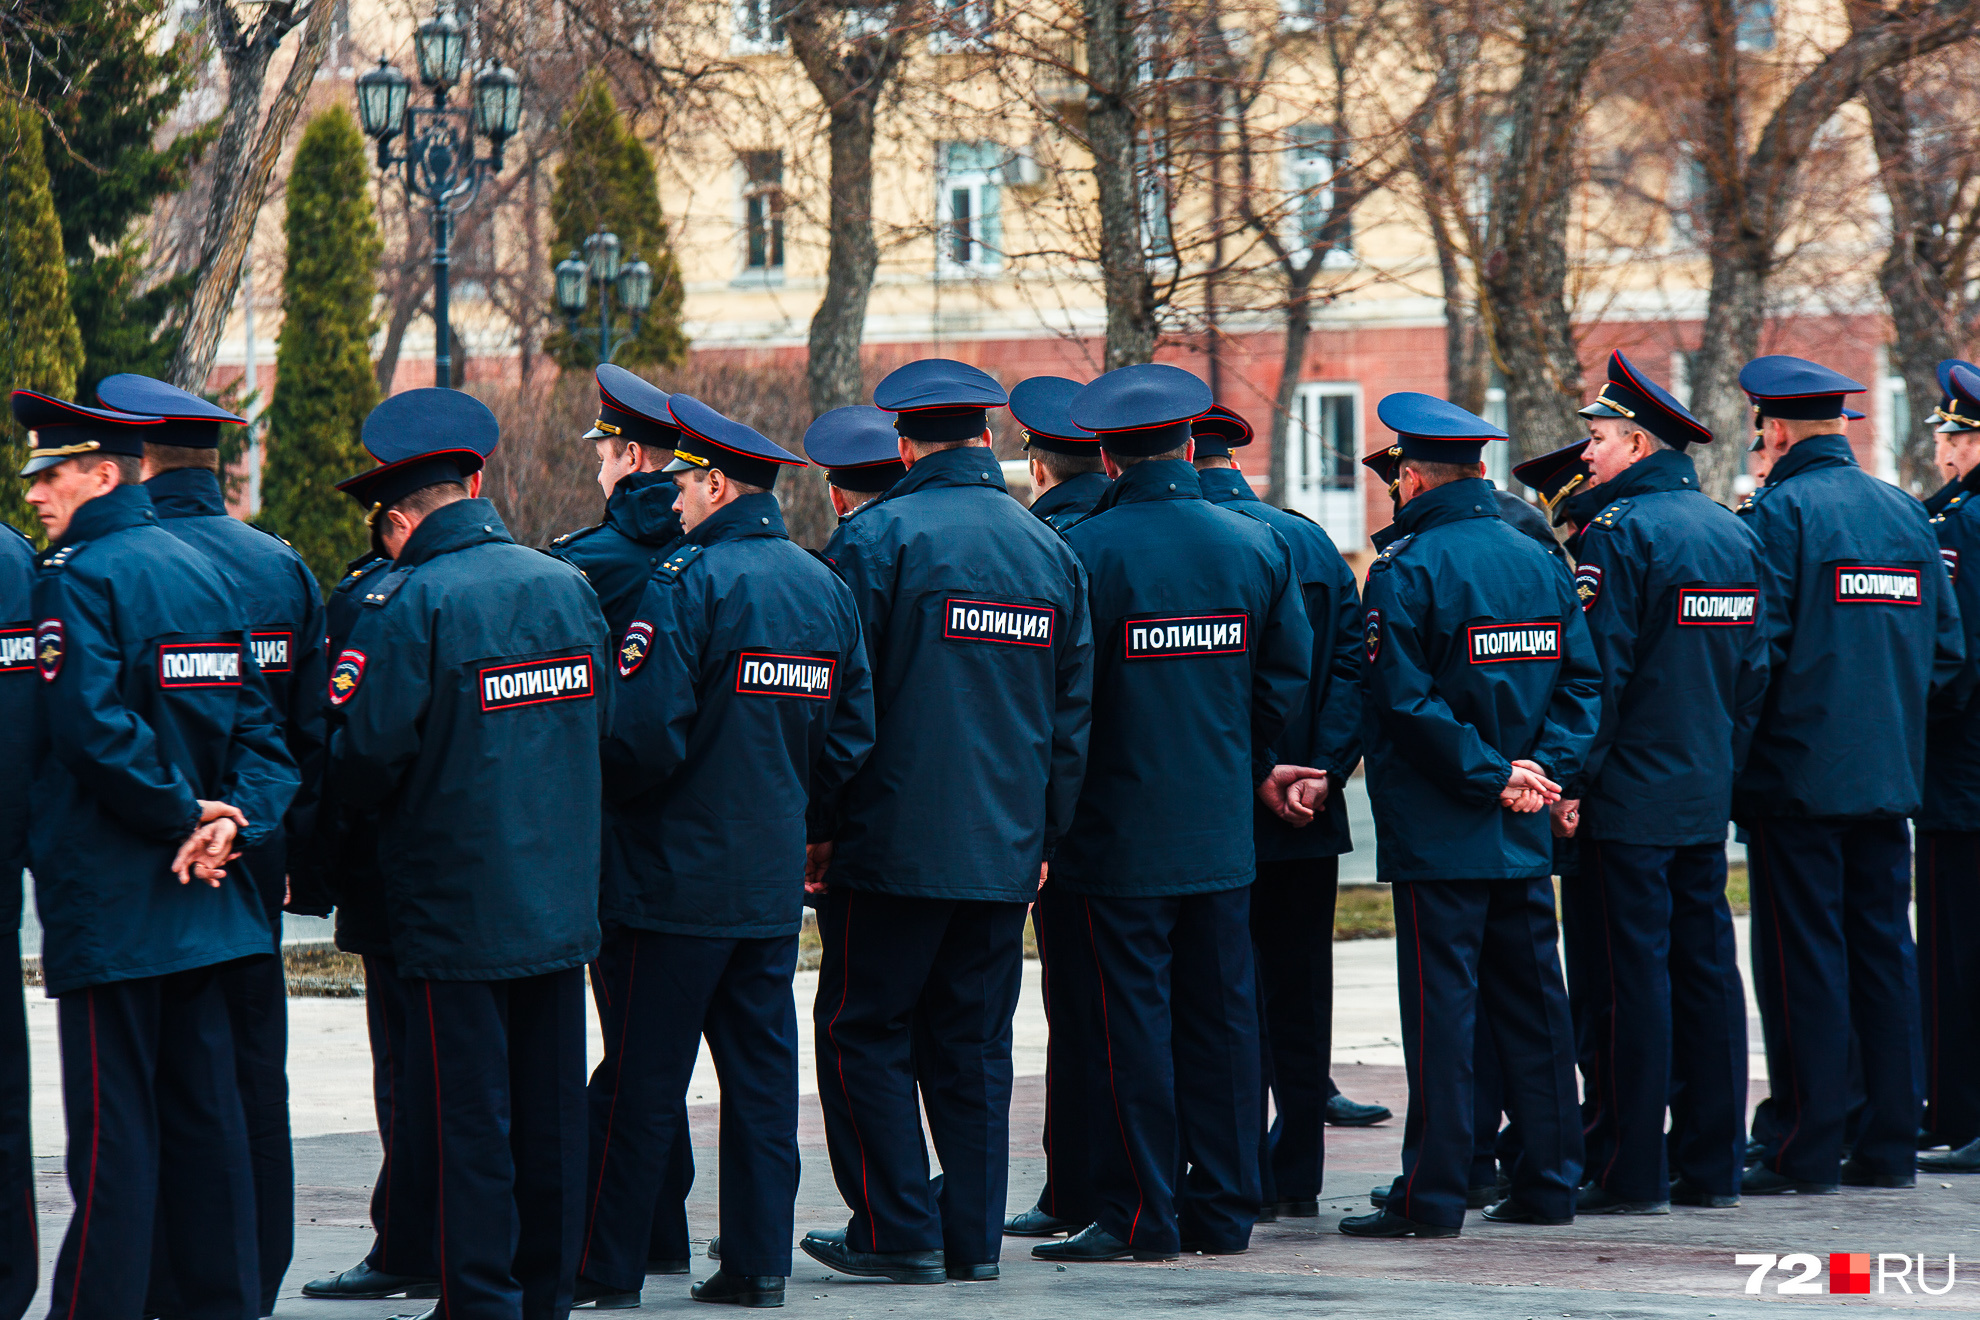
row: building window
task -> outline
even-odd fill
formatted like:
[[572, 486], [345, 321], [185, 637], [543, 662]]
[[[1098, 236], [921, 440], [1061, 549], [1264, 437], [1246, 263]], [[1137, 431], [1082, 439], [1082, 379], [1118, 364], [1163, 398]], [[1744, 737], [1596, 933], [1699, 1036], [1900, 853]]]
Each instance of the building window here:
[[786, 38], [782, 17], [787, 0], [733, 0], [734, 30], [732, 48], [740, 52], [761, 52], [779, 49], [785, 44]]
[[1306, 382], [1296, 388], [1287, 433], [1288, 506], [1320, 522], [1343, 547], [1359, 543], [1364, 520], [1358, 483], [1360, 471], [1360, 386], [1354, 383]]
[[[1488, 422], [1502, 430], [1509, 430], [1507, 398], [1504, 376], [1493, 366], [1485, 396], [1485, 403], [1480, 415]], [[1511, 443], [1492, 442], [1484, 445], [1482, 458], [1486, 466], [1486, 477], [1501, 488], [1525, 494], [1511, 485]]]
[[1769, 51], [1776, 45], [1774, 5], [1771, 0], [1737, 0], [1735, 24], [1735, 39], [1738, 50]]
[[1288, 187], [1293, 196], [1294, 239], [1300, 250], [1309, 252], [1327, 245], [1323, 264], [1330, 266], [1351, 264], [1353, 248], [1351, 218], [1333, 216], [1336, 199], [1334, 183], [1345, 152], [1342, 136], [1334, 126], [1325, 124], [1301, 124], [1293, 128]]
[[753, 271], [780, 271], [784, 265], [784, 218], [785, 200], [782, 188], [782, 156], [779, 150], [741, 152], [741, 163], [744, 177], [743, 190], [746, 269]]
[[929, 48], [937, 53], [984, 49], [990, 36], [994, 12], [992, 0], [933, 0]]
[[1142, 237], [1144, 250], [1150, 259], [1163, 262], [1175, 260], [1176, 254], [1171, 225], [1169, 185], [1166, 173], [1166, 153], [1151, 135], [1136, 142], [1136, 174], [1141, 200]]
[[1001, 203], [1000, 184], [1009, 153], [997, 143], [981, 141], [950, 141], [939, 144], [939, 209], [941, 256], [944, 265], [953, 269], [983, 269], [1002, 265]]

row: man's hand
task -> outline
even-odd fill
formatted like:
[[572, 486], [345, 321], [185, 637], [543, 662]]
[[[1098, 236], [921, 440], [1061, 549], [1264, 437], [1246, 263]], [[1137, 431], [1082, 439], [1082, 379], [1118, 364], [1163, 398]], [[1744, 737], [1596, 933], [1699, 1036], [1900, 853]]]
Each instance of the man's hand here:
[[834, 844], [830, 841], [816, 843], [807, 843], [804, 876], [804, 889], [807, 894], [817, 896], [826, 891], [825, 876], [832, 859]]
[[1324, 772], [1317, 777], [1299, 780], [1288, 791], [1289, 803], [1295, 802], [1315, 813], [1327, 810], [1327, 803], [1336, 788], [1331, 775]]
[[1260, 801], [1287, 823], [1297, 828], [1310, 823], [1314, 817], [1314, 807], [1309, 803], [1309, 790], [1293, 792], [1294, 786], [1304, 781], [1315, 779], [1326, 780], [1325, 772], [1310, 767], [1282, 764], [1275, 766], [1255, 790]]
[[1039, 874], [1038, 890], [1042, 891], [1049, 877], [1049, 862], [1042, 861]]
[[233, 815], [218, 815], [198, 828], [180, 845], [171, 868], [183, 886], [195, 875], [211, 887], [218, 888], [221, 880], [227, 875], [223, 865], [241, 854], [232, 846], [238, 835], [237, 819], [240, 813], [229, 808]]
[[245, 829], [250, 823], [240, 809], [224, 802], [204, 800], [196, 800], [201, 813], [199, 821], [199, 825], [205, 825], [223, 817], [231, 818], [235, 823], [237, 828]]
[[1575, 835], [1579, 821], [1579, 800], [1563, 799], [1558, 801], [1550, 808], [1552, 829], [1554, 836], [1562, 838], [1571, 838]]
[[1529, 814], [1542, 810], [1560, 798], [1560, 786], [1546, 776], [1537, 764], [1529, 760], [1516, 760], [1511, 763], [1511, 774], [1500, 794], [1500, 805], [1516, 813]]

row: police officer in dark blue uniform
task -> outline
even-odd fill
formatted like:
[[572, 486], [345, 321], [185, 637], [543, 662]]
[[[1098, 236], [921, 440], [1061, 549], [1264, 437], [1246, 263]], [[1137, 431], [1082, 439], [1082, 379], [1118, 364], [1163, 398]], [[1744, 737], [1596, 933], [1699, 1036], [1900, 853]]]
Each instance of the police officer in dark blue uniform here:
[[841, 522], [893, 486], [908, 470], [899, 455], [899, 433], [894, 430], [893, 415], [872, 405], [853, 405], [827, 411], [808, 427], [801, 442], [808, 457], [826, 471], [830, 500]]
[[514, 544], [478, 488], [482, 457], [494, 444], [498, 424], [483, 404], [457, 391], [424, 388], [388, 398], [365, 421], [365, 443], [381, 464], [338, 485], [361, 505], [395, 568], [363, 591], [360, 620], [331, 665], [330, 699], [341, 718], [330, 743], [329, 786], [348, 807], [379, 810], [378, 848], [394, 957], [411, 1005], [407, 1042], [423, 1056], [406, 1072], [408, 1109], [437, 1126], [434, 1234], [441, 1320], [507, 1320], [558, 1315], [570, 1308], [582, 1230], [585, 1148], [583, 967], [596, 953], [601, 788], [598, 749], [609, 708], [599, 691], [607, 633], [595, 596], [571, 567]]
[[1024, 379], [1009, 392], [1011, 414], [1025, 429], [1025, 445], [1034, 495], [1031, 511], [1059, 532], [1091, 513], [1106, 491], [1109, 480], [1103, 469], [1098, 437], [1073, 423], [1068, 415], [1072, 400], [1085, 386], [1064, 377], [1043, 376]]
[[[800, 1245], [811, 1257], [843, 1272], [920, 1283], [997, 1278], [1007, 1186], [1012, 1020], [1021, 984], [1025, 906], [1038, 891], [1042, 868], [1069, 823], [1085, 760], [1093, 649], [1082, 569], [1064, 541], [1009, 498], [989, 443], [986, 410], [1007, 402], [993, 378], [961, 362], [933, 358], [904, 366], [880, 382], [874, 400], [895, 416], [906, 476], [839, 526], [824, 553], [853, 591], [876, 690], [877, 746], [838, 804], [816, 821], [807, 881], [825, 885], [816, 896], [824, 954], [814, 1015], [822, 1105], [835, 1180], [853, 1215], [845, 1231], [813, 1231]], [[931, 1186], [916, 1091], [945, 1175]]]
[[1377, 415], [1401, 437], [1398, 531], [1371, 568], [1364, 593], [1365, 752], [1378, 833], [1381, 880], [1396, 883], [1399, 983], [1410, 1096], [1400, 1175], [1376, 1213], [1343, 1219], [1340, 1231], [1360, 1237], [1453, 1237], [1463, 1226], [1474, 1130], [1473, 1064], [1479, 1015], [1488, 1014], [1504, 1066], [1505, 1105], [1522, 1132], [1509, 1196], [1485, 1213], [1501, 1222], [1562, 1223], [1572, 1219], [1581, 1155], [1569, 1010], [1555, 948], [1551, 841], [1544, 807], [1579, 766], [1600, 720], [1600, 672], [1568, 577], [1546, 553], [1503, 521], [1478, 458], [1484, 443], [1505, 433], [1454, 405], [1417, 393], [1385, 397]]
[[1261, 785], [1274, 809], [1311, 821], [1311, 806], [1288, 806], [1287, 789], [1321, 769], [1277, 763], [1274, 747], [1306, 693], [1315, 646], [1292, 553], [1268, 523], [1207, 502], [1191, 462], [1190, 423], [1213, 406], [1208, 386], [1179, 367], [1148, 363], [1107, 373], [1075, 397], [1074, 423], [1099, 434], [1113, 483], [1092, 514], [1065, 534], [1087, 569], [1097, 645], [1092, 746], [1077, 812], [1054, 860], [1046, 892], [1057, 906], [1047, 924], [1086, 932], [1085, 958], [1061, 955], [1054, 964], [1058, 1012], [1077, 1011], [1087, 1051], [1086, 1137], [1099, 1211], [1094, 1222], [1065, 1241], [1040, 1244], [1033, 1255], [1062, 1262], [1173, 1258], [1184, 1247], [1220, 1253], [1244, 1251], [1260, 1207], [1260, 1077], [1249, 899], [1257, 868], [1253, 838], [1228, 824], [1245, 818]]
[[[1934, 692], [1960, 680], [1965, 652], [1958, 608], [1926, 514], [1915, 500], [1860, 469], [1843, 430], [1843, 397], [1863, 388], [1845, 376], [1803, 359], [1772, 355], [1747, 364], [1739, 373], [1772, 463], [1766, 482], [1740, 511], [1762, 543], [1762, 627], [1769, 643], [1770, 685], [1752, 746], [1733, 788], [1733, 815], [1749, 832], [1755, 984], [1766, 1039], [1773, 1115], [1759, 1164], [1744, 1175], [1746, 1194], [1834, 1192], [1838, 1185], [1908, 1186], [1914, 1183], [1918, 1106], [1911, 1052], [1918, 996], [1908, 915], [1910, 857], [1905, 818], [1921, 807], [1927, 704]], [[1868, 1108], [1848, 1165], [1842, 1163], [1851, 1029], [1860, 1043]]]
[[[13, 413], [33, 434], [28, 498], [51, 538], [33, 588], [34, 650], [41, 681], [30, 796], [30, 856], [44, 936], [43, 965], [49, 994], [58, 997], [71, 1187], [78, 1207], [55, 1265], [52, 1314], [125, 1319], [143, 1313], [149, 1292], [172, 1296], [187, 1314], [253, 1318], [260, 1312], [254, 1182], [227, 1010], [217, 968], [236, 959], [272, 957], [269, 920], [248, 874], [227, 862], [276, 830], [299, 782], [252, 651], [251, 624], [230, 583], [206, 557], [162, 529], [139, 478], [144, 440], [161, 419], [92, 409], [17, 390]], [[170, 1278], [151, 1278], [155, 1231]]]
[[[660, 470], [671, 461], [678, 433], [668, 412], [669, 395], [626, 369], [607, 363], [595, 368], [599, 397], [598, 416], [583, 438], [595, 442], [600, 464], [598, 480], [607, 500], [603, 519], [595, 525], [564, 534], [551, 542], [550, 553], [581, 570], [596, 592], [615, 648], [644, 590], [668, 547], [683, 534], [673, 505], [678, 492]], [[686, 1247], [684, 1228], [679, 1247]]]
[[[1980, 835], [1980, 710], [1970, 700], [1964, 710], [1944, 713], [1928, 727], [1923, 802], [1917, 817], [1916, 865], [1918, 953], [1924, 1062], [1924, 1116], [1920, 1146], [1946, 1145], [1950, 1150], [1921, 1153], [1918, 1167], [1935, 1173], [1980, 1171], [1980, 1058], [1973, 1047], [1980, 1038]], [[1939, 367], [1945, 399], [1937, 411], [1936, 463], [1947, 482], [1926, 504], [1958, 602], [1967, 642], [1966, 686], [1973, 684], [1980, 665], [1980, 502], [1973, 494], [1980, 489], [1980, 366], [1951, 359]]]
[[[1547, 516], [1516, 494], [1493, 486], [1493, 494], [1501, 515], [1510, 526], [1531, 538], [1557, 558], [1565, 561], [1566, 556], [1561, 544], [1551, 531]], [[1363, 457], [1360, 462], [1387, 485], [1392, 502], [1398, 501], [1403, 451], [1401, 445], [1393, 445]], [[1378, 551], [1403, 534], [1392, 523], [1369, 538]], [[1531, 464], [1524, 464], [1514, 468], [1515, 476]]]
[[722, 1270], [693, 1288], [696, 1300], [756, 1306], [782, 1305], [797, 1186], [797, 1029], [791, 993], [801, 919], [808, 808], [834, 799], [873, 746], [871, 683], [852, 595], [824, 564], [789, 541], [772, 488], [781, 467], [803, 464], [758, 433], [679, 393], [670, 402], [680, 432], [672, 463], [686, 537], [662, 562], [617, 650], [613, 725], [606, 749], [608, 824], [601, 916], [620, 979], [600, 992], [615, 1004], [619, 1026], [591, 1083], [592, 1179], [577, 1298], [607, 1306], [637, 1303], [656, 1186], [664, 1185], [671, 1137], [685, 1119], [686, 1091], [704, 1032], [722, 1084]]
[[[1606, 1023], [1596, 1037], [1597, 1061], [1590, 1077], [1613, 1129], [1613, 1149], [1591, 1163], [1577, 1206], [1581, 1213], [1664, 1213], [1671, 1203], [1721, 1208], [1736, 1205], [1744, 1166], [1747, 1060], [1745, 1002], [1726, 887], [1725, 841], [1734, 773], [1748, 746], [1766, 687], [1767, 648], [1761, 613], [1759, 544], [1744, 523], [1704, 494], [1687, 448], [1714, 438], [1677, 400], [1617, 351], [1597, 400], [1581, 410], [1591, 429], [1584, 455], [1596, 490], [1608, 501], [1581, 531], [1575, 583], [1608, 687], [1603, 722], [1579, 774], [1552, 809], [1557, 835], [1579, 839], [1583, 862], [1571, 889], [1578, 909], [1592, 908], [1598, 937], [1589, 942]], [[1666, 1152], [1666, 1098], [1676, 1136]]]
[[1323, 528], [1297, 513], [1277, 509], [1258, 498], [1231, 451], [1250, 444], [1253, 430], [1241, 415], [1219, 404], [1193, 423], [1194, 463], [1205, 499], [1263, 522], [1277, 532], [1289, 548], [1314, 640], [1310, 682], [1275, 748], [1281, 761], [1320, 768], [1327, 777], [1308, 798], [1316, 813], [1313, 822], [1294, 829], [1259, 802], [1253, 808], [1257, 877], [1251, 893], [1251, 929], [1257, 963], [1263, 1049], [1261, 1098], [1269, 1091], [1278, 1114], [1266, 1134], [1261, 1173], [1264, 1213], [1274, 1218], [1315, 1217], [1324, 1169], [1323, 1137], [1329, 1098], [1333, 988], [1332, 937], [1340, 855], [1353, 850], [1341, 790], [1361, 757], [1361, 615], [1354, 575]]
[[[218, 446], [221, 425], [245, 425], [247, 420], [161, 381], [120, 373], [98, 383], [97, 398], [107, 408], [162, 417], [165, 423], [145, 434], [144, 483], [164, 528], [207, 556], [233, 586], [254, 627], [255, 657], [270, 690], [291, 754], [300, 768], [315, 765], [323, 742], [324, 630], [320, 590], [305, 562], [285, 541], [228, 515], [219, 479]], [[294, 1248], [294, 1203], [287, 1078], [287, 989], [280, 957], [236, 963], [221, 973], [235, 1029], [235, 1050], [255, 1169], [263, 1315], [272, 1312]], [[298, 824], [305, 830], [315, 794], [305, 787], [288, 813], [288, 824], [242, 858], [242, 865], [259, 889], [277, 954], [286, 887], [288, 838]]]
[[[15, 933], [17, 961], [28, 841], [28, 798], [36, 689], [31, 598], [35, 554], [30, 542], [13, 527], [0, 523], [0, 918]], [[39, 1259], [30, 1132], [31, 1095], [28, 1041], [23, 988], [0, 987], [0, 1320], [20, 1320], [36, 1292]]]

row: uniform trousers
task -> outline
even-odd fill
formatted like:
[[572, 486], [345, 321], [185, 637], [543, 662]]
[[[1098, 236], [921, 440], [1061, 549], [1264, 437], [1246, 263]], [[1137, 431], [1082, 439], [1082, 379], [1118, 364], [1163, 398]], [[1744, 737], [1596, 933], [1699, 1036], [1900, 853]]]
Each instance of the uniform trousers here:
[[687, 1088], [704, 1034], [721, 1084], [720, 1230], [723, 1270], [738, 1276], [789, 1276], [798, 1167], [798, 1039], [791, 987], [799, 944], [796, 935], [751, 939], [698, 937], [618, 928], [609, 933], [594, 969], [594, 983], [612, 975], [605, 1055], [589, 1084], [590, 1174], [579, 1276], [618, 1291], [639, 1290], [648, 1260], [659, 1190], [678, 1185], [674, 1151], [686, 1119]]
[[1924, 1129], [1938, 1141], [1957, 1148], [1980, 1137], [1980, 833], [1919, 832], [1917, 854], [1917, 924], [1924, 1055]]
[[[1007, 1200], [1012, 1023], [1022, 980], [1024, 904], [906, 897], [831, 885], [817, 907], [823, 954], [814, 1016], [821, 1103], [835, 1181], [852, 1214], [846, 1240], [854, 1250], [891, 1253], [942, 1249], [950, 1268], [998, 1262]], [[919, 1112], [923, 1109], [944, 1177], [932, 1186]]]
[[1082, 957], [1065, 957], [1058, 972], [1060, 1002], [1082, 1010], [1088, 1042], [1089, 1143], [1102, 1229], [1141, 1252], [1174, 1253], [1184, 1241], [1222, 1252], [1245, 1248], [1258, 1212], [1261, 1121], [1258, 1016], [1249, 911], [1250, 886], [1212, 893], [1141, 898], [1078, 896], [1078, 921], [1087, 946]]
[[[686, 1108], [682, 1105], [665, 1161], [665, 1171], [652, 1212], [647, 1258], [650, 1263], [690, 1261], [692, 1253], [686, 1205], [696, 1171]], [[636, 947], [636, 940], [606, 938], [591, 969], [591, 989], [604, 1040], [610, 1044], [625, 1028], [618, 1011], [623, 998], [615, 998], [614, 987], [628, 983], [629, 971], [623, 964]], [[593, 1111], [594, 1167], [595, 1163], [596, 1116]]]
[[1866, 1106], [1852, 1156], [1866, 1170], [1897, 1175], [1914, 1172], [1918, 1110], [1913, 1050], [1918, 999], [1915, 955], [1909, 921], [1910, 849], [1904, 820], [1765, 818], [1749, 821], [1754, 983], [1766, 1040], [1773, 1120], [1761, 1162], [1792, 1180], [1837, 1183], [1848, 1114], [1850, 1036], [1853, 1027], [1861, 1049]]
[[[1579, 889], [1599, 909], [1601, 962], [1596, 975], [1610, 1016], [1601, 1033], [1595, 1078], [1607, 1089], [1603, 1105], [1613, 1117], [1615, 1140], [1607, 1153], [1587, 1155], [1590, 1180], [1625, 1201], [1667, 1201], [1673, 1171], [1711, 1195], [1737, 1195], [1744, 1163], [1748, 1060], [1745, 1001], [1730, 910], [1725, 897], [1726, 863], [1722, 841], [1675, 847], [1640, 845], [1591, 838], [1584, 841]], [[1670, 1142], [1665, 1137], [1666, 1098], [1673, 1115]]]
[[1042, 995], [1048, 1026], [1043, 1143], [1047, 1178], [1036, 1207], [1055, 1218], [1086, 1226], [1098, 1218], [1098, 1204], [1093, 1187], [1086, 1078], [1090, 1045], [1081, 1029], [1085, 1015], [1074, 1006], [1057, 1004], [1055, 970], [1062, 962], [1086, 955], [1086, 944], [1080, 897], [1047, 883], [1032, 906], [1031, 916], [1039, 953]]
[[[245, 960], [227, 965], [220, 974], [234, 1032], [236, 1069], [243, 1100], [255, 1186], [262, 1315], [271, 1314], [294, 1251], [294, 1177], [287, 1070], [287, 989], [277, 936], [277, 957]], [[280, 931], [286, 872], [287, 846], [279, 830], [271, 840], [247, 852], [241, 860], [248, 875], [254, 878], [273, 932]]]
[[1593, 1171], [1608, 1159], [1616, 1144], [1615, 1081], [1602, 1070], [1613, 1056], [1613, 1004], [1606, 960], [1607, 933], [1598, 896], [1579, 874], [1577, 839], [1556, 839], [1556, 873], [1561, 876], [1559, 895], [1562, 958], [1574, 1030], [1576, 1064], [1582, 1079], [1581, 1116], [1585, 1170]]
[[[29, 1052], [23, 989], [18, 976], [5, 979], [11, 984], [0, 988], [0, 1320], [19, 1320], [30, 1305], [37, 1288], [39, 1253], [30, 1125], [31, 1099]], [[18, 963], [19, 936], [16, 931], [14, 943]]]
[[1479, 1013], [1488, 1015], [1501, 1062], [1504, 1107], [1519, 1129], [1519, 1152], [1511, 1170], [1511, 1196], [1543, 1218], [1572, 1218], [1583, 1158], [1575, 1082], [1571, 1015], [1558, 961], [1552, 883], [1545, 877], [1527, 880], [1423, 881], [1395, 885], [1399, 994], [1410, 1099], [1403, 1140], [1402, 1169], [1386, 1200], [1390, 1211], [1419, 1223], [1461, 1227], [1478, 1119], [1473, 1077]]
[[582, 1228], [586, 1141], [584, 969], [578, 968], [498, 982], [407, 978], [409, 1059], [406, 1098], [418, 1122], [434, 1115], [435, 1198], [432, 1231], [440, 1281], [437, 1320], [561, 1320], [570, 1309]]
[[[254, 1182], [220, 969], [209, 967], [70, 990], [57, 1001], [67, 1139], [66, 1169], [75, 1207], [54, 1268], [50, 1315], [66, 1320], [124, 1320], [161, 1312], [171, 1320], [254, 1320], [261, 1313]], [[156, 1259], [169, 1262], [170, 1278], [152, 1281], [155, 1231], [164, 1241]]]
[[435, 1183], [431, 1114], [415, 1113], [409, 1098], [409, 1071], [418, 1059], [407, 1037], [411, 1010], [407, 982], [398, 975], [395, 959], [388, 955], [366, 955], [363, 959], [366, 987], [366, 1017], [373, 1061], [374, 1105], [384, 1155], [369, 1206], [376, 1241], [365, 1262], [371, 1269], [407, 1277], [434, 1278], [439, 1274], [433, 1239]]
[[1256, 963], [1261, 1030], [1261, 1124], [1267, 1095], [1277, 1112], [1264, 1134], [1261, 1155], [1261, 1196], [1264, 1203], [1317, 1200], [1323, 1182], [1325, 1109], [1329, 1093], [1333, 991], [1332, 934], [1338, 882], [1338, 856], [1260, 862], [1251, 894], [1250, 925]]

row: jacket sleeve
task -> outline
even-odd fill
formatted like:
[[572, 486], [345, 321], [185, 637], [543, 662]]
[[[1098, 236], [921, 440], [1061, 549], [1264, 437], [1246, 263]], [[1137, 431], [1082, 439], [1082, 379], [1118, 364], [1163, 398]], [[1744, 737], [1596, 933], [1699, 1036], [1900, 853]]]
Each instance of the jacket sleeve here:
[[705, 571], [690, 567], [691, 577], [656, 576], [647, 583], [632, 620], [653, 626], [649, 655], [627, 676], [620, 676], [615, 684], [608, 733], [601, 747], [607, 800], [621, 803], [659, 786], [685, 759], [689, 738], [700, 703], [704, 656], [712, 625], [712, 611], [703, 590], [710, 581]]
[[830, 839], [836, 831], [838, 803], [845, 788], [873, 750], [877, 736], [872, 679], [859, 622], [847, 599], [843, 604], [841, 683], [830, 712], [822, 750], [812, 769], [809, 800], [813, 807], [808, 814], [808, 842], [821, 842]]
[[320, 791], [323, 760], [327, 749], [327, 731], [322, 700], [327, 681], [325, 612], [321, 596], [308, 570], [298, 563], [299, 589], [307, 603], [299, 634], [294, 638], [292, 670], [286, 677], [288, 718], [285, 732], [288, 749], [301, 773], [301, 783], [283, 823], [289, 838], [302, 841], [313, 836]]
[[1047, 790], [1044, 855], [1050, 861], [1059, 840], [1071, 824], [1085, 774], [1090, 734], [1094, 663], [1088, 579], [1083, 563], [1073, 558], [1074, 582], [1069, 613], [1055, 648], [1055, 701], [1053, 719], [1050, 781]]
[[1312, 685], [1321, 689], [1312, 705], [1313, 724], [1309, 743], [1320, 765], [1337, 783], [1344, 782], [1361, 759], [1363, 623], [1361, 603], [1351, 568], [1335, 553], [1332, 584], [1315, 584], [1307, 589], [1306, 606], [1314, 637]]
[[[1768, 623], [1769, 596], [1763, 588], [1757, 601], [1755, 626], [1747, 630], [1735, 679], [1733, 717], [1733, 766], [1735, 775], [1742, 770], [1764, 707], [1771, 667], [1771, 636]], [[1749, 528], [1755, 577], [1758, 582], [1765, 571], [1762, 547]]]
[[1419, 772], [1460, 801], [1479, 804], [1494, 801], [1511, 776], [1511, 765], [1469, 724], [1461, 720], [1436, 690], [1422, 644], [1417, 611], [1398, 572], [1378, 569], [1369, 576], [1363, 604], [1376, 615], [1373, 625], [1378, 639], [1374, 657], [1363, 670], [1366, 699], [1374, 721], [1399, 753]]
[[1640, 547], [1619, 551], [1617, 541], [1624, 533], [1593, 526], [1582, 542], [1581, 564], [1597, 570], [1599, 587], [1581, 611], [1605, 692], [1595, 737], [1573, 782], [1563, 780], [1564, 796], [1577, 799], [1586, 795], [1596, 783], [1620, 723], [1620, 699], [1633, 677], [1637, 662], [1636, 649], [1648, 562]]
[[1312, 675], [1313, 635], [1288, 548], [1275, 530], [1270, 533], [1278, 553], [1271, 598], [1263, 622], [1252, 677], [1251, 726], [1253, 783], [1263, 782], [1277, 761], [1272, 746], [1299, 705]]
[[1767, 640], [1767, 666], [1770, 672], [1782, 670], [1793, 638], [1799, 575], [1799, 536], [1788, 515], [1781, 510], [1779, 499], [1756, 503], [1745, 516], [1760, 542], [1759, 578], [1762, 616], [1759, 626]]
[[343, 649], [363, 656], [364, 669], [358, 683], [338, 712], [343, 719], [332, 740], [325, 786], [346, 806], [360, 809], [379, 805], [390, 799], [420, 752], [422, 731], [431, 696], [430, 645], [426, 616], [396, 599], [384, 609], [366, 608]]
[[1944, 559], [1941, 555], [1936, 571], [1927, 574], [1934, 582], [1935, 628], [1933, 673], [1931, 688], [1934, 704], [1946, 709], [1963, 709], [1972, 695], [1975, 679], [1963, 615], [1971, 619], [1974, 606], [1973, 587], [1969, 579], [1967, 599], [1962, 600], [1949, 576]]
[[894, 564], [881, 547], [854, 534], [857, 522], [842, 524], [823, 550], [824, 557], [850, 589], [865, 637], [865, 649], [868, 665], [875, 668], [885, 665], [884, 643], [890, 621], [894, 581]]
[[1570, 583], [1563, 577], [1561, 587], [1563, 622], [1563, 655], [1545, 717], [1530, 758], [1559, 783], [1573, 781], [1581, 771], [1603, 717], [1603, 673], [1582, 609]]
[[55, 679], [44, 683], [41, 695], [52, 756], [131, 832], [155, 840], [176, 841], [188, 836], [200, 817], [195, 788], [163, 755], [153, 728], [124, 704], [120, 690], [123, 665], [107, 600], [100, 590], [71, 571], [45, 572], [35, 585], [35, 619], [60, 621], [63, 653]]
[[237, 697], [235, 725], [221, 788], [221, 800], [238, 807], [249, 821], [239, 836], [242, 844], [253, 847], [266, 840], [280, 828], [300, 785], [300, 776], [266, 679], [254, 662], [251, 635], [243, 633], [243, 680]]

